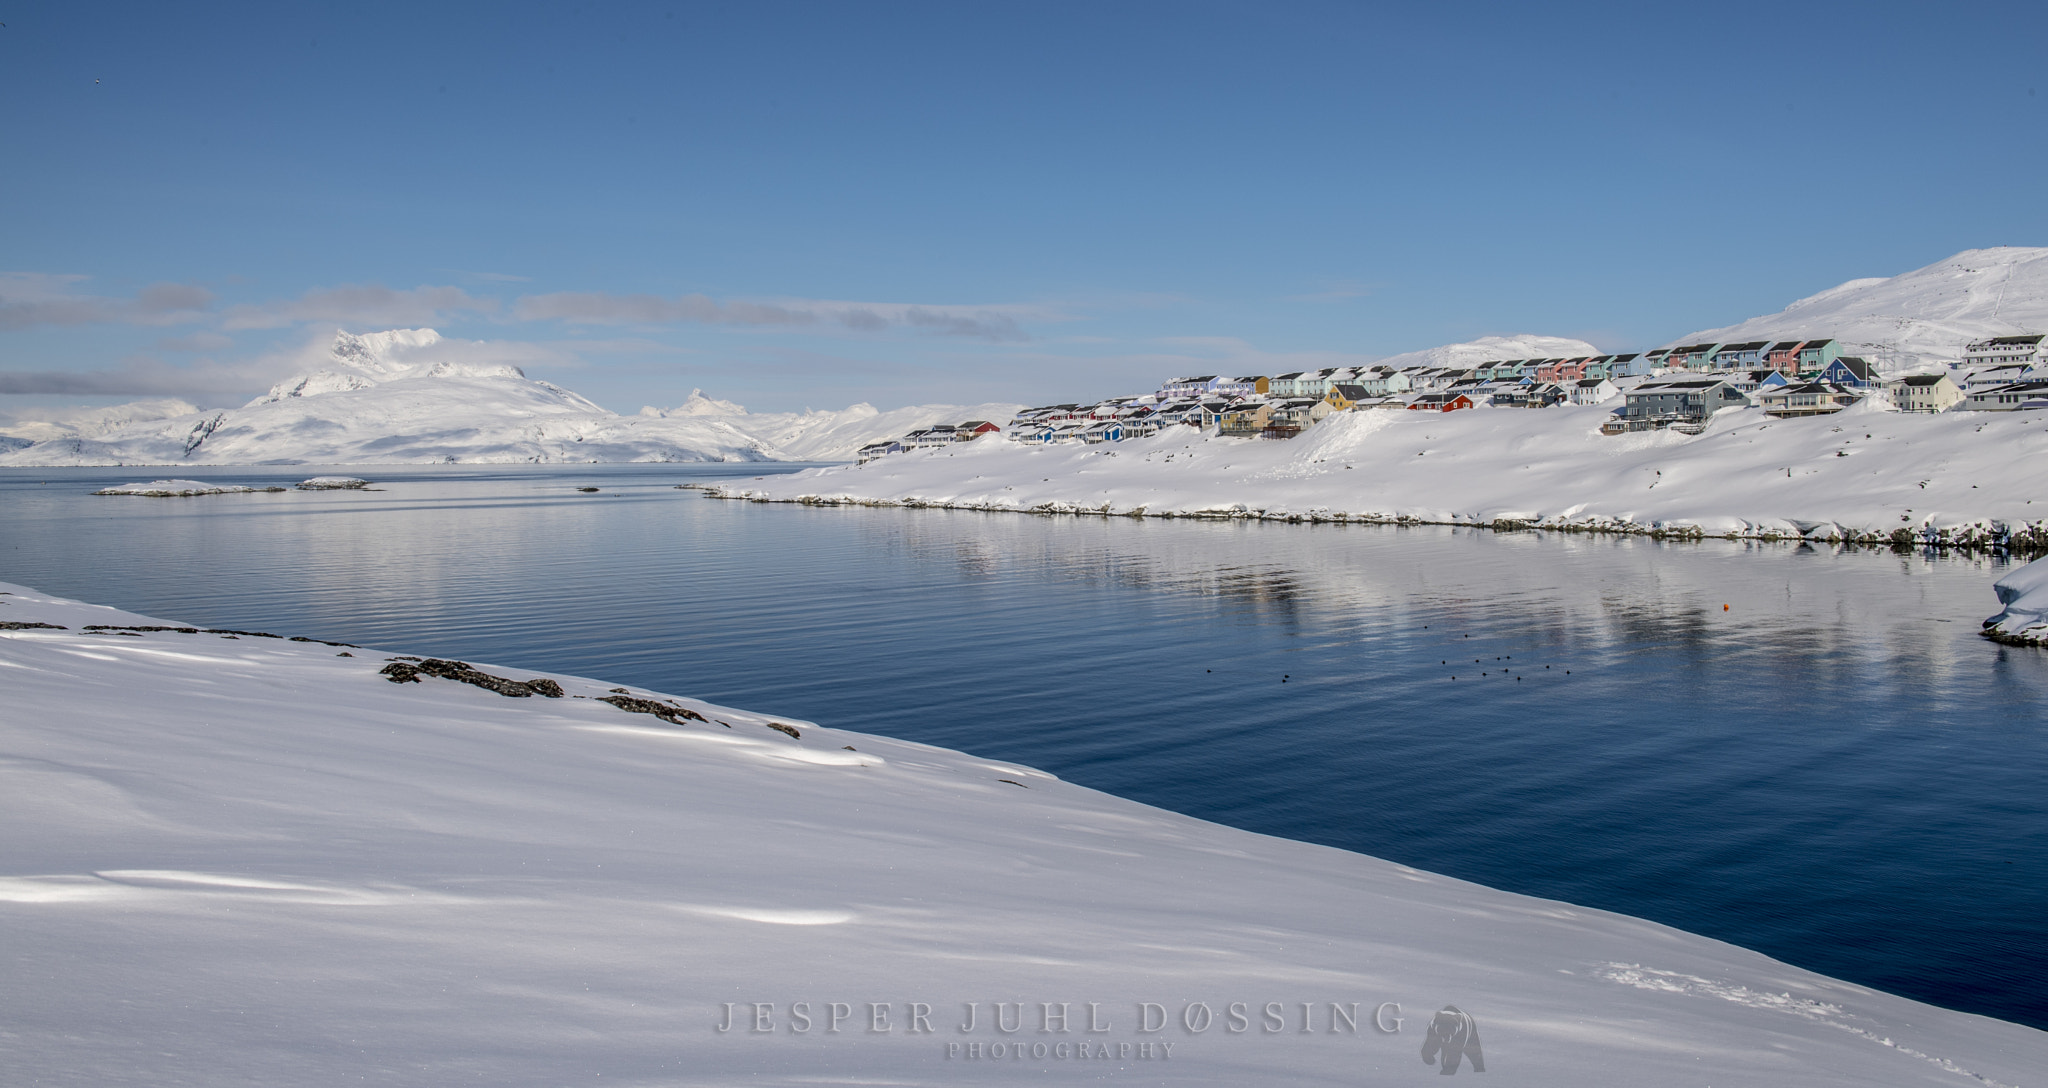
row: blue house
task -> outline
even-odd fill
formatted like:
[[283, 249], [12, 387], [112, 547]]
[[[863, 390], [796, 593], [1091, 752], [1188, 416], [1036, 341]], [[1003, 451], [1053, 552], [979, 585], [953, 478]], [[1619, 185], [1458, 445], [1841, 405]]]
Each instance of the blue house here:
[[1838, 356], [1827, 364], [1821, 371], [1817, 380], [1855, 389], [1869, 389], [1881, 384], [1882, 380], [1866, 360], [1855, 356]]
[[[1649, 375], [1655, 364], [1645, 355], [1632, 353], [1612, 355], [1606, 363], [1607, 376], [1612, 377], [1641, 376]], [[1589, 368], [1588, 376], [1592, 376]]]
[[1759, 341], [1725, 344], [1714, 350], [1709, 366], [1713, 369], [1736, 370], [1746, 370], [1761, 366], [1770, 341]]

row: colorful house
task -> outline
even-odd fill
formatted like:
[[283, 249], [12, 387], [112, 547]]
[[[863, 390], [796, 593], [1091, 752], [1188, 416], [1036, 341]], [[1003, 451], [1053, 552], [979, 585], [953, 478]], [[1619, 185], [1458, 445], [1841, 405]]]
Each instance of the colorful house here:
[[1872, 389], [1882, 384], [1882, 379], [1866, 360], [1853, 356], [1839, 356], [1827, 364], [1819, 373], [1817, 380], [1854, 389]]
[[1322, 401], [1334, 412], [1349, 411], [1358, 403], [1370, 399], [1375, 399], [1375, 395], [1359, 383], [1339, 383], [1333, 385]]
[[[1314, 385], [1314, 372], [1289, 372], [1270, 377], [1268, 385], [1269, 395], [1286, 397], [1306, 394], [1302, 392], [1304, 385]], [[1304, 378], [1310, 379], [1306, 383], [1302, 382]]]
[[1725, 380], [1714, 378], [1666, 378], [1646, 382], [1627, 392], [1622, 415], [1631, 420], [1683, 422], [1700, 422], [1710, 417], [1719, 409], [1748, 404], [1748, 399]]
[[1235, 406], [1221, 413], [1219, 420], [1219, 434], [1228, 437], [1255, 437], [1269, 422], [1274, 406], [1271, 402], [1258, 402]]
[[1763, 360], [1764, 366], [1786, 373], [1798, 373], [1798, 352], [1805, 341], [1795, 340], [1775, 342], [1766, 349]]
[[1704, 343], [1670, 348], [1665, 358], [1664, 365], [1672, 368], [1695, 369], [1705, 369], [1719, 345], [1714, 343]]
[[1565, 391], [1555, 384], [1528, 382], [1501, 387], [1490, 395], [1489, 402], [1492, 407], [1540, 408], [1563, 403], [1567, 398]]
[[1708, 363], [1709, 368], [1724, 370], [1745, 370], [1760, 366], [1770, 345], [1770, 341], [1757, 341], [1726, 344], [1716, 349]]
[[1803, 342], [1798, 350], [1798, 371], [1802, 374], [1817, 374], [1826, 369], [1828, 365], [1841, 356], [1841, 345], [1833, 339], [1822, 339]]
[[1382, 397], [1409, 391], [1412, 387], [1411, 376], [1405, 371], [1398, 371], [1388, 367], [1378, 367], [1360, 372], [1351, 384], [1363, 389], [1368, 397]]
[[1408, 410], [1445, 412], [1476, 408], [1475, 402], [1468, 396], [1459, 392], [1447, 391], [1421, 394], [1407, 405]]

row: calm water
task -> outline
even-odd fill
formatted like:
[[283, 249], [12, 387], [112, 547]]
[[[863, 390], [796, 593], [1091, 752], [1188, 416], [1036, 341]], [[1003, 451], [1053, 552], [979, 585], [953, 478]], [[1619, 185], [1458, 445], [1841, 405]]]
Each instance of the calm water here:
[[[753, 466], [376, 470], [385, 491], [159, 499], [89, 497], [94, 487], [148, 477], [131, 470], [0, 471], [0, 580], [195, 623], [281, 631], [616, 680], [1034, 764], [1079, 783], [1245, 828], [1343, 847], [1518, 891], [1640, 915], [1758, 949], [1794, 963], [1936, 1003], [2048, 1027], [2048, 744], [2043, 728], [2048, 652], [2001, 648], [1976, 636], [2002, 562], [1754, 545], [1411, 529], [1040, 518], [962, 512], [807, 508], [712, 501], [672, 484], [761, 469]], [[206, 478], [264, 484], [311, 474], [304, 468], [206, 473]]]

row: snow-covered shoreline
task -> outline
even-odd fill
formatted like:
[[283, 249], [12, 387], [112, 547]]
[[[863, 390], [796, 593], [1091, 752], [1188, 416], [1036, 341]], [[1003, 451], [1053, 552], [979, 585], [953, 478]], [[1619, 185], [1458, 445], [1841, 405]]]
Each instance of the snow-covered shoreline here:
[[1454, 1004], [1476, 1022], [1488, 1074], [1534, 1084], [2025, 1084], [2048, 1063], [2048, 1033], [1872, 991], [1642, 920], [1501, 892], [1357, 854], [1234, 830], [1104, 795], [1015, 764], [541, 670], [452, 662], [159, 620], [0, 585], [0, 674], [9, 678], [0, 773], [0, 951], [13, 984], [0, 990], [7, 1068], [26, 1083], [554, 1083], [599, 1077], [643, 1083], [797, 1083], [865, 1078], [920, 1085], [1009, 1080], [1023, 1067], [1072, 1081], [1119, 1077], [1187, 1084], [1378, 1083], [1442, 1074], [1422, 1060], [1432, 1016]]
[[1665, 430], [1610, 437], [1598, 432], [1605, 408], [1485, 409], [1447, 413], [1377, 411], [1341, 414], [1289, 441], [1223, 438], [1179, 426], [1152, 437], [1096, 446], [1025, 446], [986, 438], [948, 448], [899, 454], [856, 466], [834, 466], [703, 490], [715, 497], [824, 505], [892, 505], [1038, 513], [1453, 525], [1670, 536], [1813, 540], [1892, 545], [1983, 546], [1999, 542], [2020, 550], [2048, 549], [2048, 422], [2029, 413], [1904, 414], [1866, 404], [1834, 416], [1776, 420], [1755, 409], [1724, 411], [1697, 437]]
[[2006, 574], [1994, 583], [1994, 590], [2003, 607], [2000, 613], [1985, 620], [1983, 634], [1995, 641], [2013, 645], [2048, 646], [2048, 560], [2037, 560]]

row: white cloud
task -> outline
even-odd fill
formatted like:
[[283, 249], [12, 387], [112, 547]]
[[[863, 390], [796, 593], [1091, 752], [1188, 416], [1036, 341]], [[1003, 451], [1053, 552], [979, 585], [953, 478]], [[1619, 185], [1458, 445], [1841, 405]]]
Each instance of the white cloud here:
[[998, 340], [1026, 340], [1023, 322], [1062, 320], [1063, 316], [1047, 308], [1005, 304], [975, 305], [930, 305], [795, 299], [717, 301], [699, 293], [674, 298], [647, 294], [626, 295], [594, 292], [559, 292], [521, 297], [513, 304], [513, 318], [526, 321], [555, 320], [574, 325], [659, 324], [692, 323], [771, 327], [836, 327], [863, 332], [905, 328], [946, 335]]
[[209, 289], [192, 284], [161, 282], [144, 287], [133, 299], [81, 293], [75, 288], [89, 277], [72, 274], [0, 272], [0, 330], [16, 330], [42, 325], [70, 326], [103, 323], [158, 325], [190, 324], [204, 320], [215, 296]]

